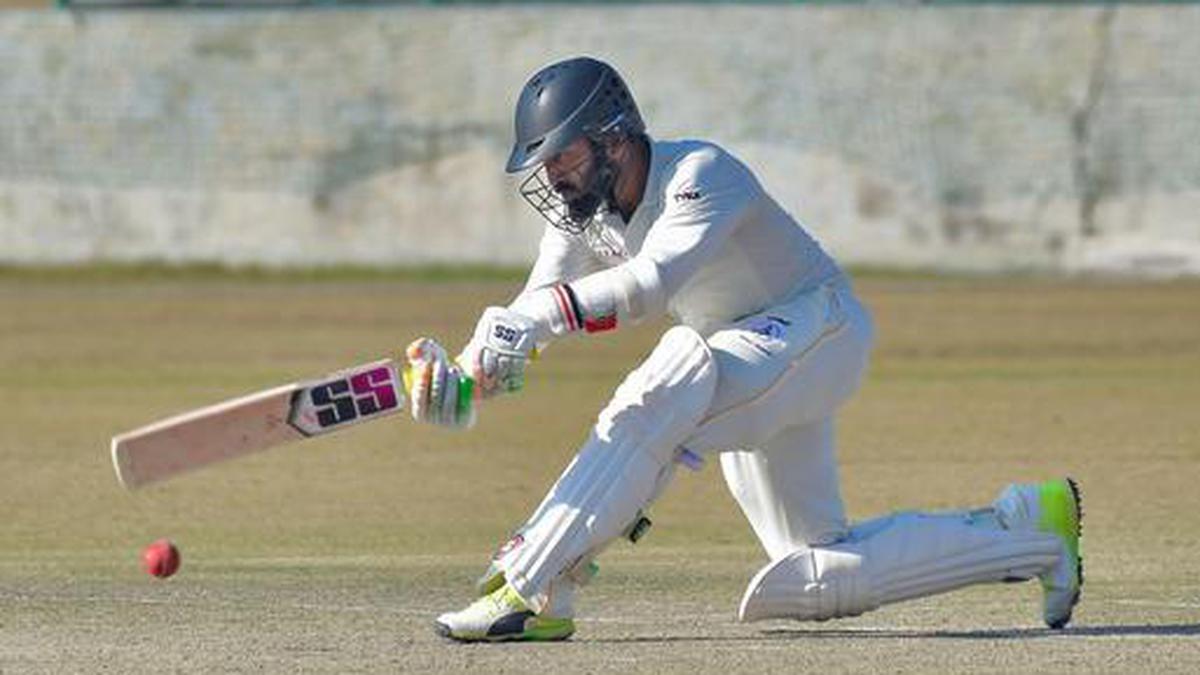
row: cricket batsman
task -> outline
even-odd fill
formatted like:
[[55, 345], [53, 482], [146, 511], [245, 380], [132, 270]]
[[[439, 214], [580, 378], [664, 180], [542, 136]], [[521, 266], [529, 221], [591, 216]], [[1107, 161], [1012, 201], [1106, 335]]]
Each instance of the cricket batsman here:
[[458, 428], [472, 424], [480, 400], [521, 390], [532, 355], [557, 339], [584, 338], [668, 313], [677, 320], [642, 363], [631, 371], [600, 412], [587, 439], [529, 519], [495, 555], [473, 604], [435, 619], [438, 633], [458, 641], [561, 640], [573, 635], [575, 593], [594, 575], [596, 556], [613, 540], [642, 530], [643, 512], [670, 483], [679, 463], [696, 468], [716, 454], [724, 477], [770, 560], [748, 583], [737, 614], [743, 622], [775, 618], [820, 620], [857, 615], [887, 604], [980, 583], [1040, 578], [1043, 589], [1043, 618], [1052, 629], [1067, 625], [1081, 590], [1080, 497], [1071, 479], [1008, 486], [989, 507], [953, 512], [899, 512], [851, 525], [846, 519], [837, 472], [834, 429], [837, 410], [860, 385], [873, 341], [872, 320], [840, 267], [764, 189], [750, 169], [717, 145], [699, 140], [667, 141], [650, 138], [629, 87], [610, 65], [591, 58], [573, 58], [543, 67], [521, 90], [515, 112], [515, 137], [506, 172], [526, 174], [519, 192], [548, 222], [527, 285], [508, 306], [485, 308], [469, 342], [455, 359], [430, 337], [408, 346], [413, 417], [421, 421]]

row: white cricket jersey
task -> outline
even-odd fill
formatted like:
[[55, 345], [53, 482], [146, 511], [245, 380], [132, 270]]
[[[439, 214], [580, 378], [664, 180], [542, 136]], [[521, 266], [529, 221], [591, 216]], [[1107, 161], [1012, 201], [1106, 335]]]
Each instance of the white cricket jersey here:
[[[584, 315], [622, 315], [635, 321], [665, 311], [705, 336], [721, 325], [777, 304], [799, 291], [816, 286], [841, 274], [839, 267], [799, 223], [773, 200], [746, 166], [713, 143], [690, 141], [651, 141], [650, 166], [642, 200], [627, 224], [617, 212], [602, 212], [583, 234], [573, 235], [548, 225], [541, 241], [538, 257], [522, 294], [511, 306], [520, 311], [524, 300], [538, 290], [565, 284], [574, 289], [560, 296], [580, 305]], [[569, 332], [556, 328], [553, 333]]]

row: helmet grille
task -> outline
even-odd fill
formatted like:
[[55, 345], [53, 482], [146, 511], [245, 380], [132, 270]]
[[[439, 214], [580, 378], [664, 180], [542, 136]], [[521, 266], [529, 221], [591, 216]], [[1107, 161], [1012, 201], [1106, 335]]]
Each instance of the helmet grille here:
[[520, 185], [520, 194], [545, 220], [555, 227], [570, 234], [578, 235], [588, 228], [594, 218], [594, 211], [583, 217], [577, 217], [572, 214], [569, 206], [553, 188], [544, 167], [540, 167], [529, 175]]

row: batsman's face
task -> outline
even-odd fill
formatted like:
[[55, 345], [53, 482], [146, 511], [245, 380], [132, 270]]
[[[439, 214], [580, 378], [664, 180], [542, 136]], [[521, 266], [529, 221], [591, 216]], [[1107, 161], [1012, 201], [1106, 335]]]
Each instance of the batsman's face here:
[[583, 195], [586, 187], [590, 185], [595, 169], [595, 162], [591, 146], [585, 138], [580, 138], [563, 150], [546, 161], [544, 165], [552, 187], [565, 201], [570, 202]]

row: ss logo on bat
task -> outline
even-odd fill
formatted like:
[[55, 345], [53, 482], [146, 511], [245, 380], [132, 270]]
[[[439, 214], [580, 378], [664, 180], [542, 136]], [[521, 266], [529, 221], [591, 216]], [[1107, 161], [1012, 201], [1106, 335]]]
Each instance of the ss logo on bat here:
[[306, 435], [319, 433], [397, 408], [400, 404], [393, 371], [386, 367], [378, 367], [367, 371], [349, 374], [345, 377], [320, 383], [298, 393], [294, 396], [289, 423]]

